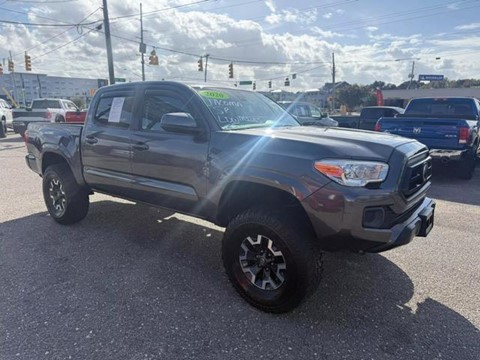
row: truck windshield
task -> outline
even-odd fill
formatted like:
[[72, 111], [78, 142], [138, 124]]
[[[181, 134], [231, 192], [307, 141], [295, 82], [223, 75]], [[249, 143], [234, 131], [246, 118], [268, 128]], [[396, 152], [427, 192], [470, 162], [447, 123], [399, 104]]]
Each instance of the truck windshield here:
[[426, 99], [418, 99], [412, 100], [406, 109], [405, 114], [408, 115], [414, 114], [419, 115], [442, 115], [471, 116], [475, 114], [472, 107], [473, 103], [472, 99], [453, 98], [433, 99]]
[[299, 126], [299, 123], [289, 114], [277, 104], [263, 95], [253, 92], [241, 90], [208, 87], [210, 88], [197, 88], [195, 89], [214, 116], [216, 120], [223, 130], [228, 130], [245, 129], [259, 127], [272, 127]]

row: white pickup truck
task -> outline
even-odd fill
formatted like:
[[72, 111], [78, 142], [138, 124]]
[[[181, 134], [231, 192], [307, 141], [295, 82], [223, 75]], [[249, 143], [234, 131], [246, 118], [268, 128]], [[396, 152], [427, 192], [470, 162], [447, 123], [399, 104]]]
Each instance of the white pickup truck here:
[[15, 133], [18, 133], [23, 136], [27, 127], [30, 122], [65, 122], [65, 115], [67, 111], [79, 111], [78, 107], [71, 101], [66, 99], [53, 99], [44, 98], [33, 100], [30, 107], [25, 109], [13, 109], [13, 128]]
[[0, 138], [2, 138], [6, 137], [7, 131], [7, 127], [12, 127], [12, 108], [10, 104], [6, 101], [4, 99], [0, 99]]

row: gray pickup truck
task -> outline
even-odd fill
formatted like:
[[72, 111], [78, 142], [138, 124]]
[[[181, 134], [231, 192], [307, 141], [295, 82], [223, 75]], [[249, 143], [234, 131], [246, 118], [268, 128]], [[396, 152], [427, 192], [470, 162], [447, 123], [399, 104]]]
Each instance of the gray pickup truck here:
[[28, 151], [26, 162], [31, 169], [43, 177], [43, 192], [46, 205], [51, 217], [60, 224], [72, 224], [84, 218], [89, 210], [89, 195], [99, 192], [166, 208], [205, 219], [225, 228], [222, 246], [223, 263], [233, 286], [250, 304], [269, 312], [286, 312], [297, 306], [314, 291], [320, 280], [322, 267], [321, 255], [324, 250], [345, 249], [362, 252], [380, 252], [408, 243], [416, 236], [426, 237], [433, 225], [435, 203], [426, 196], [431, 184], [431, 160], [427, 148], [417, 141], [396, 136], [348, 129], [307, 127], [300, 126], [292, 116], [268, 98], [254, 92], [214, 86], [191, 86], [182, 83], [164, 81], [122, 84], [102, 88], [95, 95], [88, 111], [85, 124], [30, 123], [25, 137]]

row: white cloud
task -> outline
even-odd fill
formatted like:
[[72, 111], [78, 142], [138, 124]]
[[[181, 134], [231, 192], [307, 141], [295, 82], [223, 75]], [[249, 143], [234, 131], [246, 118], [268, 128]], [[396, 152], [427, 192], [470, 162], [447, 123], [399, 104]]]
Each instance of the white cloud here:
[[275, 4], [274, 4], [273, 0], [266, 0], [265, 3], [265, 4], [271, 12], [275, 12], [276, 10]]
[[373, 32], [378, 30], [378, 27], [372, 26], [368, 26], [367, 28], [366, 26], [366, 30], [370, 32]]
[[305, 24], [310, 24], [314, 23], [317, 19], [317, 10], [313, 9], [308, 11], [301, 11], [297, 9], [290, 10], [282, 10], [271, 14], [264, 19], [270, 24], [290, 23]]
[[332, 18], [333, 14], [333, 13], [330, 12], [325, 14], [324, 13], [323, 18], [328, 19]]
[[[269, 17], [268, 24], [275, 24], [275, 32], [255, 21], [242, 21], [232, 15], [207, 12], [198, 6], [159, 12], [144, 17], [145, 38], [149, 52], [156, 46], [161, 66], [146, 66], [146, 76], [147, 80], [170, 79], [203, 81], [203, 74], [197, 71], [197, 56], [211, 54], [208, 67], [210, 80], [230, 84], [227, 64], [233, 60], [235, 79], [256, 79], [258, 90], [266, 90], [268, 79], [273, 79], [274, 88], [282, 86], [283, 78], [293, 73], [299, 74], [289, 90], [320, 87], [331, 78], [331, 52], [335, 52], [337, 64], [337, 78], [352, 83], [368, 83], [379, 80], [398, 84], [406, 79], [411, 66], [411, 60], [399, 61], [394, 59], [421, 58], [417, 63], [418, 71], [435, 73], [440, 71], [449, 78], [479, 77], [480, 65], [472, 53], [480, 42], [480, 38], [474, 36], [450, 40], [428, 40], [420, 34], [407, 36], [379, 33], [376, 27], [367, 27], [367, 38], [346, 42], [347, 36], [315, 25], [318, 15], [316, 11], [307, 12], [297, 10], [276, 8], [274, 2], [266, 0], [276, 12]], [[80, 35], [75, 27], [55, 38], [51, 38], [67, 29], [60, 28], [28, 28], [24, 26], [0, 25], [0, 59], [8, 57], [8, 49], [14, 53], [17, 71], [22, 71], [23, 53], [28, 48], [34, 72], [80, 77], [108, 78], [104, 33], [83, 28], [84, 36], [77, 40]], [[141, 69], [138, 48], [139, 22], [137, 17], [112, 20], [111, 26], [116, 76], [139, 81]], [[29, 11], [30, 22], [47, 22], [39, 16], [79, 21], [99, 6], [97, 0], [78, 0], [75, 13], [72, 14], [71, 4], [42, 4], [41, 10]], [[138, 13], [138, 3], [110, 1], [110, 18]], [[167, 7], [174, 2], [167, 0], [142, 0], [144, 12]], [[251, 64], [235, 62], [236, 59], [288, 64]], [[189, 53], [195, 56], [162, 50], [161, 47]], [[88, 21], [101, 19], [102, 14], [99, 10]], [[439, 62], [434, 59], [438, 56], [442, 57]], [[332, 11], [334, 17], [339, 13]], [[61, 47], [71, 41], [69, 45]]]
[[343, 15], [345, 12], [346, 11], [342, 9], [339, 9], [335, 10], [336, 13], [340, 15]]
[[471, 30], [480, 28], [480, 23], [472, 23], [468, 24], [457, 26], [456, 25], [455, 30]]

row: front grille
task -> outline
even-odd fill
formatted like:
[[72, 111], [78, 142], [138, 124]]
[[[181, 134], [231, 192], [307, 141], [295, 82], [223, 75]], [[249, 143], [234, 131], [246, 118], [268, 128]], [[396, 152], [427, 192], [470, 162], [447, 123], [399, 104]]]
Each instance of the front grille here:
[[429, 156], [428, 151], [425, 151], [410, 158], [407, 163], [404, 173], [404, 179], [402, 183], [402, 192], [404, 196], [408, 198], [413, 195], [418, 191], [431, 179], [432, 175], [432, 160]]

